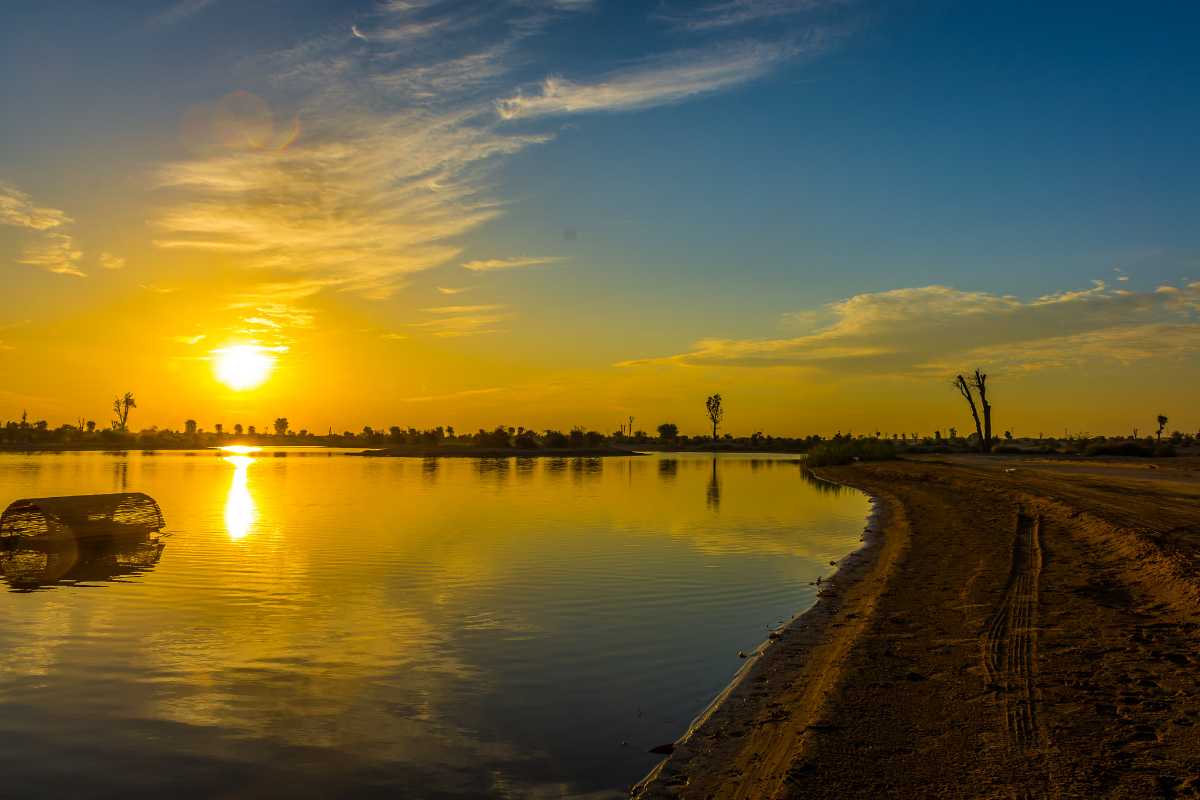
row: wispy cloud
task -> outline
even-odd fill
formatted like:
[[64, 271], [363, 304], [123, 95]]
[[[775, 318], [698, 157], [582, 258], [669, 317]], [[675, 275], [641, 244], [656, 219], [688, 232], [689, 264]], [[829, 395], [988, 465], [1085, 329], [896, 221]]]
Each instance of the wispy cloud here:
[[515, 313], [498, 310], [503, 306], [463, 306], [426, 309], [430, 313], [438, 314], [437, 318], [421, 322], [410, 323], [409, 327], [423, 331], [435, 336], [444, 338], [459, 337], [503, 332], [497, 325], [514, 318]]
[[[460, 261], [462, 237], [500, 216], [506, 207], [497, 188], [498, 169], [509, 157], [555, 138], [561, 126], [542, 119], [554, 114], [608, 110], [629, 110], [676, 102], [746, 83], [789, 60], [823, 49], [825, 37], [817, 28], [782, 41], [743, 41], [645, 57], [593, 77], [548, 79], [533, 92], [523, 94], [534, 34], [545, 33], [556, 20], [598, 7], [592, 0], [516, 0], [501, 2], [386, 1], [282, 52], [264, 54], [252, 60], [290, 105], [276, 108], [246, 92], [238, 92], [192, 114], [185, 138], [191, 155], [160, 166], [157, 172], [164, 209], [155, 220], [157, 247], [215, 254], [231, 265], [259, 271], [258, 284], [292, 287], [287, 302], [322, 291], [342, 291], [382, 300], [406, 284], [409, 274]], [[556, 256], [473, 259], [462, 265], [473, 272], [558, 264]], [[208, 5], [196, 0], [176, 5], [174, 14], [194, 14]], [[267, 295], [255, 288], [238, 299], [249, 307]], [[506, 121], [518, 118], [536, 120], [519, 126]]]
[[423, 309], [425, 312], [437, 314], [466, 314], [484, 312], [490, 312], [504, 308], [504, 305], [492, 304], [486, 304], [482, 305], [462, 305], [431, 307]]
[[67, 225], [73, 221], [66, 213], [58, 209], [36, 205], [30, 196], [10, 184], [0, 183], [0, 224], [42, 231]]
[[783, 18], [809, 13], [830, 11], [855, 4], [855, 0], [724, 0], [706, 4], [691, 4], [674, 11], [668, 10], [660, 14], [660, 18], [681, 28], [693, 31], [707, 31], [760, 23], [777, 23]]
[[939, 285], [862, 294], [828, 305], [822, 314], [828, 321], [807, 335], [770, 339], [709, 339], [698, 341], [690, 351], [672, 356], [623, 362], [621, 366], [673, 364], [744, 367], [801, 367], [850, 373], [907, 375], [952, 372], [979, 361], [1016, 370], [1045, 369], [1100, 358], [1126, 363], [1151, 358], [1171, 358], [1200, 352], [1200, 282], [1181, 287], [1164, 286], [1143, 293], [1111, 288], [1099, 280], [1089, 289], [1064, 291], [1027, 300], [984, 292], [967, 292]]
[[435, 288], [441, 294], [450, 296], [469, 291], [473, 287], [439, 287], [441, 286]]
[[578, 82], [559, 77], [547, 77], [534, 93], [518, 93], [497, 102], [497, 112], [505, 119], [604, 111], [627, 111], [680, 102], [696, 96], [728, 89], [762, 77], [779, 64], [804, 52], [812, 52], [821, 45], [821, 37], [813, 35], [805, 45], [752, 42], [722, 48], [716, 51], [697, 49], [648, 60], [640, 65], [614, 72], [594, 81]]
[[[474, 97], [479, 83], [445, 84], [432, 77], [445, 62], [468, 61], [470, 72], [503, 73], [499, 50], [490, 42], [469, 53], [442, 51], [414, 64], [402, 44], [372, 43], [371, 53], [354, 53], [356, 40], [345, 36], [339, 41], [317, 40], [268, 60], [284, 86], [307, 96], [295, 113], [299, 132], [267, 130], [275, 119], [258, 104], [242, 102], [222, 106], [222, 134], [204, 155], [161, 167], [160, 183], [178, 197], [156, 221], [164, 231], [157, 246], [219, 253], [285, 279], [309, 279], [330, 287], [383, 298], [403, 282], [403, 275], [447, 263], [461, 253], [454, 239], [497, 216], [503, 208], [491, 195], [492, 175], [500, 159], [550, 138], [550, 134], [499, 132], [491, 117], [491, 104]], [[253, 127], [253, 136], [239, 136], [234, 127]], [[427, 80], [412, 80], [415, 70], [427, 70]], [[377, 102], [380, 89], [389, 94], [387, 103]]]
[[86, 273], [77, 268], [84, 254], [75, 247], [72, 237], [63, 233], [50, 232], [44, 235], [38, 240], [26, 246], [18, 260], [19, 263], [37, 267], [53, 273], [86, 278]]
[[178, 24], [196, 15], [215, 4], [218, 0], [176, 0], [149, 18], [147, 24], [152, 27], [167, 26]]
[[109, 270], [118, 270], [123, 269], [126, 265], [126, 259], [103, 251], [98, 258], [99, 263], [102, 268]]
[[436, 395], [411, 396], [398, 399], [398, 402], [407, 403], [418, 403], [467, 398], [471, 397], [493, 395], [507, 390], [503, 387], [489, 387], [483, 388], [466, 390]]
[[467, 261], [462, 266], [466, 269], [477, 272], [502, 270], [554, 264], [565, 260], [560, 257], [514, 257], [510, 258], [498, 258]]
[[87, 276], [78, 266], [84, 254], [76, 246], [72, 236], [61, 229], [74, 221], [65, 213], [58, 209], [36, 205], [29, 195], [8, 184], [0, 183], [0, 224], [24, 230], [26, 240], [17, 263], [36, 267], [53, 273], [81, 277]]

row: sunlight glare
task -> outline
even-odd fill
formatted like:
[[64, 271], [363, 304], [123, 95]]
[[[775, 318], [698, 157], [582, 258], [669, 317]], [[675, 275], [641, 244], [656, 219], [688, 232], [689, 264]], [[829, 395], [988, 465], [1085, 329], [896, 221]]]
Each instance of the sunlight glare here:
[[257, 509], [248, 485], [248, 468], [256, 460], [246, 455], [226, 455], [223, 460], [233, 464], [235, 468], [225, 506], [225, 523], [229, 537], [234, 541], [240, 540], [248, 534], [257, 518]]
[[234, 345], [213, 351], [214, 361], [214, 369], [217, 379], [232, 389], [239, 391], [257, 387], [266, 381], [275, 365], [275, 356], [265, 348], [255, 345]]
[[245, 456], [262, 451], [260, 446], [248, 445], [226, 445], [219, 448], [220, 451], [234, 455]]

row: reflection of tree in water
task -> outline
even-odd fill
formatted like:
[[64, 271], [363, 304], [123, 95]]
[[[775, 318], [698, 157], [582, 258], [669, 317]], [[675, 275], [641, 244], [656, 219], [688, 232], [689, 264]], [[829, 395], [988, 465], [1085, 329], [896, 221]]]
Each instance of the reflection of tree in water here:
[[14, 591], [30, 591], [57, 584], [72, 585], [95, 582], [107, 582], [148, 571], [158, 562], [164, 546], [160, 538], [165, 523], [157, 503], [147, 495], [138, 493], [112, 494], [18, 500], [11, 504], [0, 519], [0, 574]]
[[476, 460], [476, 469], [478, 474], [482, 477], [491, 477], [497, 480], [503, 480], [508, 477], [510, 468], [510, 459], [502, 457], [483, 457]]
[[836, 496], [842, 494], [845, 490], [845, 486], [822, 479], [813, 474], [804, 461], [796, 461], [800, 473], [805, 482], [820, 493]]
[[422, 461], [422, 476], [425, 481], [429, 483], [435, 483], [437, 479], [440, 463], [438, 458], [428, 457]]
[[707, 487], [706, 502], [707, 507], [715, 511], [719, 511], [721, 489], [718, 475], [717, 462], [717, 458], [713, 456], [711, 466], [711, 476]]
[[114, 486], [118, 487], [122, 493], [128, 490], [128, 462], [123, 459], [113, 463], [114, 479]]
[[678, 459], [660, 459], [658, 462], [658, 473], [661, 480], [668, 481], [672, 481], [677, 477], [678, 469]]
[[593, 480], [599, 477], [603, 469], [603, 459], [598, 457], [575, 457], [571, 459], [571, 470], [574, 480], [578, 483]]

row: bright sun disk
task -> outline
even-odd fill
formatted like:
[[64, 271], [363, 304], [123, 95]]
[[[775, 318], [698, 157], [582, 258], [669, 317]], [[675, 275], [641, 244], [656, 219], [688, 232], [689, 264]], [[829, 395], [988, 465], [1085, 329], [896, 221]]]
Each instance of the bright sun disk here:
[[267, 380], [275, 364], [275, 356], [264, 348], [254, 345], [233, 345], [214, 352], [214, 369], [217, 379], [232, 389], [240, 391], [257, 387]]

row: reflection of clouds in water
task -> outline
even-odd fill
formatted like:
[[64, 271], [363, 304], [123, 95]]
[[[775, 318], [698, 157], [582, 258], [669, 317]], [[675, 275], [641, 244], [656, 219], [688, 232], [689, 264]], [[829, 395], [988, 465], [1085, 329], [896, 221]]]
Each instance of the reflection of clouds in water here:
[[[0, 633], [0, 646], [17, 659], [0, 667], [0, 698], [33, 680], [46, 682], [49, 710], [108, 723], [118, 713], [123, 744], [138, 719], [176, 749], [147, 751], [169, 768], [176, 753], [218, 753], [214, 766], [271, 772], [271, 764], [294, 764], [290, 777], [319, 791], [383, 780], [428, 788], [428, 796], [524, 796], [579, 796], [599, 784], [582, 761], [607, 757], [599, 740], [634, 738], [599, 721], [589, 732], [555, 720], [587, 712], [587, 700], [556, 686], [591, 670], [588, 689], [641, 706], [647, 693], [667, 706], [669, 669], [647, 678], [645, 665], [602, 662], [634, 642], [652, 665], [660, 652], [681, 644], [680, 620], [706, 602], [718, 618], [730, 605], [710, 590], [715, 558], [730, 558], [722, 589], [751, 609], [758, 601], [745, 593], [792, 591], [809, 565], [775, 558], [778, 554], [815, 560], [854, 506], [811, 491], [792, 466], [720, 456], [721, 515], [714, 515], [703, 500], [713, 469], [711, 455], [680, 455], [666, 468], [655, 459], [513, 459], [484, 475], [471, 459], [280, 459], [253, 466], [212, 458], [157, 471], [187, 534], [139, 590], [135, 605], [96, 604], [97, 592], [76, 592], [92, 605], [65, 605], [50, 593], [40, 610]], [[114, 694], [103, 699], [78, 678], [81, 668], [114, 677]], [[623, 615], [641, 603], [661, 610], [632, 623]], [[637, 760], [614, 752], [620, 771]], [[683, 723], [695, 709], [670, 709]], [[250, 533], [234, 547], [233, 530]], [[627, 670], [642, 677], [621, 683]]]

